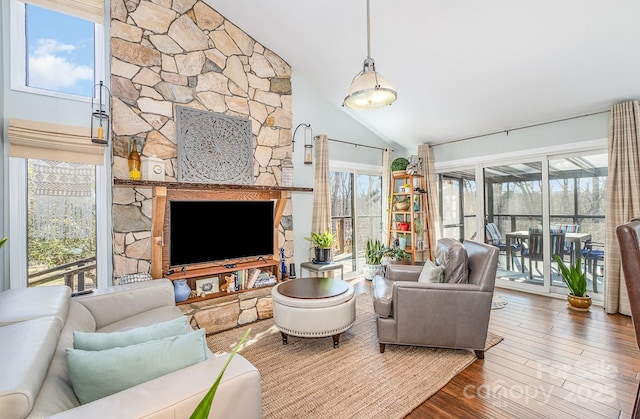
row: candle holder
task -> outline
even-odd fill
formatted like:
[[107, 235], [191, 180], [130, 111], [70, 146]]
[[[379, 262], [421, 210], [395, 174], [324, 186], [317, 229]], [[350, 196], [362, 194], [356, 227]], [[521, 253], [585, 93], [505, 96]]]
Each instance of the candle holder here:
[[92, 109], [91, 128], [91, 142], [98, 144], [107, 145], [110, 137], [110, 117], [108, 113], [111, 106], [111, 97], [109, 89], [101, 81], [95, 85], [94, 84], [91, 108]]

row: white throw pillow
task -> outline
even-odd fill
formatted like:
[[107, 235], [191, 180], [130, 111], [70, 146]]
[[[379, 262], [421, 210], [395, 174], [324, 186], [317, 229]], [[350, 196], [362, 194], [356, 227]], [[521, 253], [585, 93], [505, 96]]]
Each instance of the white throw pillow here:
[[418, 282], [425, 283], [437, 283], [442, 282], [443, 275], [443, 271], [442, 267], [435, 264], [429, 260], [425, 262], [425, 263], [418, 279]]

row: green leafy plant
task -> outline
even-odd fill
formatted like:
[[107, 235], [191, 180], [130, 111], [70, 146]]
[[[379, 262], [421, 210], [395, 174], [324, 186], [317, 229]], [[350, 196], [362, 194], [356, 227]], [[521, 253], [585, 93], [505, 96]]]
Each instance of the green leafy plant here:
[[586, 297], [587, 285], [586, 276], [581, 267], [581, 258], [578, 257], [574, 265], [570, 265], [567, 267], [563, 261], [558, 255], [553, 255], [558, 265], [562, 279], [568, 287], [570, 293], [577, 297]]
[[8, 239], [9, 238], [5, 237], [1, 239], [0, 240], [0, 247], [1, 249], [4, 244]]
[[382, 256], [380, 252], [383, 246], [379, 240], [368, 239], [366, 243], [365, 256], [365, 263], [369, 265], [380, 265], [381, 263]]
[[404, 260], [409, 254], [405, 250], [400, 248], [396, 246], [383, 246], [379, 251], [379, 255], [381, 259], [384, 257], [388, 257], [395, 260]]
[[209, 415], [214, 397], [223, 375], [232, 358], [236, 353], [247, 338], [252, 328], [249, 328], [230, 354], [227, 360], [210, 389], [198, 405], [191, 415], [189, 419], [205, 419], [209, 417]]
[[324, 249], [328, 249], [332, 247], [335, 241], [335, 235], [328, 231], [321, 233], [311, 233], [311, 237], [305, 237], [305, 239], [310, 241], [314, 243], [316, 248]]
[[403, 157], [399, 157], [395, 159], [394, 159], [391, 165], [391, 170], [394, 171], [399, 171], [406, 170], [408, 163], [409, 165], [409, 160]]

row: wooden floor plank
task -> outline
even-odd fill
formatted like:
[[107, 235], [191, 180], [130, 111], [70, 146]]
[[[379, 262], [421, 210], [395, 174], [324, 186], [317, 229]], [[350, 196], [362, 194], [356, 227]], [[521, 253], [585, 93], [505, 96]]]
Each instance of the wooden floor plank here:
[[[504, 337], [503, 341], [485, 353], [485, 359], [476, 361], [430, 398], [414, 410], [407, 418], [541, 418], [629, 418], [631, 412], [640, 375], [640, 357], [631, 320], [628, 316], [607, 314], [601, 307], [593, 306], [590, 312], [582, 313], [568, 309], [564, 300], [498, 288], [495, 292], [508, 302], [504, 308], [492, 311], [489, 331]], [[370, 292], [370, 283], [364, 281], [360, 292]]]

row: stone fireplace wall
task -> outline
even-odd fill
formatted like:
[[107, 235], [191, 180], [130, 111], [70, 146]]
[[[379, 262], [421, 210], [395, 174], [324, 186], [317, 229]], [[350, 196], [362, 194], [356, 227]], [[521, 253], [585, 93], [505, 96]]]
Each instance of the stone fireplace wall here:
[[[132, 140], [137, 142], [141, 156], [155, 156], [164, 160], [167, 181], [177, 180], [176, 105], [248, 118], [251, 122], [254, 141], [253, 172], [256, 185], [281, 185], [281, 161], [291, 153], [291, 129], [292, 125], [290, 67], [286, 62], [227, 20], [201, 0], [111, 0], [111, 77], [113, 145], [112, 166], [114, 177], [129, 179], [127, 158]], [[114, 278], [129, 273], [150, 272], [151, 189], [142, 188], [113, 188]], [[293, 241], [291, 203], [288, 202], [279, 230], [279, 246], [284, 247], [288, 265], [293, 256]]]

